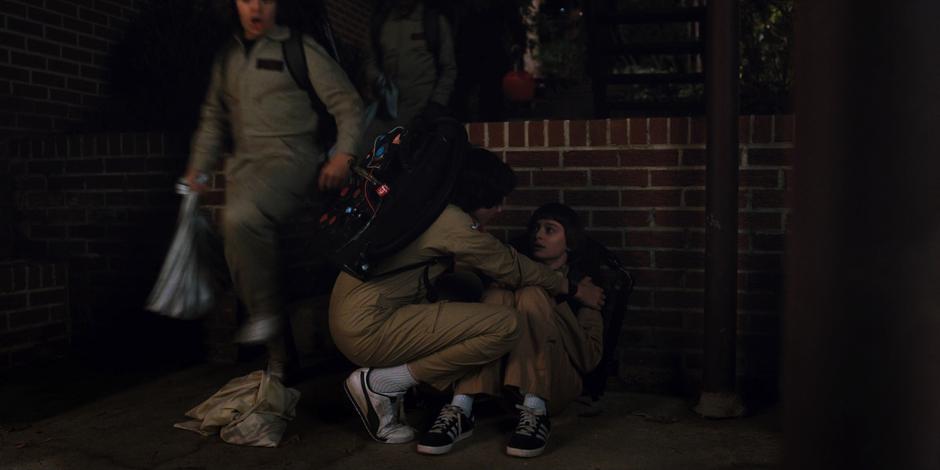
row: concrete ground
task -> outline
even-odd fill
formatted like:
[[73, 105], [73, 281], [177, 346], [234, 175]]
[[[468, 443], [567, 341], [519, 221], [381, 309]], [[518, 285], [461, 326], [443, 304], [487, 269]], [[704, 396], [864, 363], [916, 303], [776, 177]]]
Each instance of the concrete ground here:
[[[516, 421], [497, 400], [477, 404], [478, 421], [475, 435], [457, 445], [449, 455], [430, 457], [417, 454], [413, 444], [383, 445], [369, 439], [339, 385], [347, 372], [346, 367], [328, 366], [295, 387], [303, 393], [296, 414], [279, 449], [253, 448], [228, 445], [215, 436], [206, 438], [171, 426], [184, 419], [183, 412], [205, 399], [229, 379], [251, 371], [257, 363], [227, 366], [197, 365], [158, 374], [122, 373], [118, 375], [65, 367], [54, 374], [33, 372], [31, 376], [0, 381], [0, 470], [130, 469], [403, 469], [446, 468], [451, 470], [478, 469], [763, 469], [776, 468], [781, 456], [781, 433], [774, 408], [738, 420], [705, 420], [692, 413], [687, 402], [677, 398], [624, 392], [614, 382], [602, 401], [604, 412], [594, 417], [579, 416], [580, 406], [572, 406], [552, 420], [553, 431], [546, 454], [534, 459], [518, 459], [504, 455], [505, 442]], [[429, 404], [409, 410], [409, 421], [423, 431], [436, 411]]]

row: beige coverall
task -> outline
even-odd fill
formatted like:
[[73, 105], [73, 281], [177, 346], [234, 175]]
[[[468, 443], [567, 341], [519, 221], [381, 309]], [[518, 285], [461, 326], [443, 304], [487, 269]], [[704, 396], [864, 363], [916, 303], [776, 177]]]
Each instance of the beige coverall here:
[[[329, 309], [331, 334], [338, 348], [352, 361], [360, 366], [383, 367], [407, 364], [417, 380], [443, 390], [462, 377], [512, 351], [519, 337], [518, 313], [510, 306], [492, 304], [448, 302], [427, 303], [422, 267], [391, 276], [363, 282], [345, 273], [339, 275], [332, 292]], [[566, 281], [562, 274], [522, 256], [490, 235], [476, 229], [470, 216], [455, 206], [449, 204], [435, 222], [418, 238], [379, 267], [376, 272], [387, 272], [395, 268], [445, 255], [453, 255], [456, 263], [474, 268], [513, 288], [533, 285], [556, 294]], [[432, 280], [444, 271], [443, 263], [430, 266], [429, 276]]]
[[[592, 371], [599, 363], [603, 353], [603, 321], [600, 311], [581, 306], [575, 316], [567, 302], [559, 303], [542, 288], [530, 286], [512, 292], [502, 289], [488, 289], [484, 296], [484, 302], [515, 307], [520, 313], [520, 339], [504, 360], [495, 361], [485, 366], [477, 372], [459, 380], [455, 387], [455, 393], [499, 395], [503, 386], [513, 386], [525, 393], [531, 393], [546, 399], [550, 414], [555, 414], [580, 395], [582, 390], [581, 375]], [[561, 270], [567, 274], [567, 266]]]
[[[306, 197], [315, 193], [318, 166], [325, 158], [324, 150], [315, 143], [318, 117], [306, 92], [299, 87], [287, 70], [282, 51], [282, 43], [289, 38], [289, 28], [276, 26], [247, 50], [239, 38], [218, 55], [212, 68], [211, 83], [201, 111], [201, 120], [192, 142], [191, 166], [210, 175], [217, 165], [225, 136], [230, 135], [234, 144], [233, 158], [226, 164], [226, 201], [222, 227], [226, 257], [236, 293], [245, 304], [250, 315], [280, 315], [283, 307], [279, 285], [277, 227], [300, 209]], [[337, 150], [355, 155], [361, 139], [362, 105], [359, 95], [337, 63], [331, 59], [323, 48], [305, 35], [303, 42], [309, 76], [316, 92], [337, 123]]]
[[[393, 120], [376, 118], [364, 137], [370, 139], [398, 125], [406, 125], [432, 101], [445, 106], [449, 103], [457, 75], [457, 70], [451, 26], [442, 15], [439, 19], [440, 27], [440, 46], [437, 64], [433, 52], [425, 39], [423, 22], [424, 8], [422, 1], [418, 3], [411, 13], [403, 17], [393, 8], [381, 29], [380, 42], [382, 49], [382, 67], [378, 66], [376, 58], [379, 54], [374, 51], [371, 40], [364, 56], [366, 68], [366, 78], [369, 86], [375, 83], [381, 72], [397, 86], [399, 91], [398, 118]], [[371, 148], [371, 141], [366, 144]]]

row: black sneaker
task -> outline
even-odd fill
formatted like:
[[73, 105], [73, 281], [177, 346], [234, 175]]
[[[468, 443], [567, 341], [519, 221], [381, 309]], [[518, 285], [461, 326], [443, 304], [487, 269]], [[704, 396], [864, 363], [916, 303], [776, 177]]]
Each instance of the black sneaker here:
[[549, 436], [551, 427], [549, 418], [546, 412], [532, 409], [518, 404], [516, 408], [520, 409], [520, 419], [506, 449], [507, 455], [518, 457], [535, 457], [543, 453]]
[[448, 404], [443, 407], [431, 428], [421, 439], [417, 447], [417, 451], [424, 454], [437, 455], [449, 452], [453, 447], [455, 443], [471, 436], [473, 432], [474, 420], [472, 416], [468, 418], [457, 405]]

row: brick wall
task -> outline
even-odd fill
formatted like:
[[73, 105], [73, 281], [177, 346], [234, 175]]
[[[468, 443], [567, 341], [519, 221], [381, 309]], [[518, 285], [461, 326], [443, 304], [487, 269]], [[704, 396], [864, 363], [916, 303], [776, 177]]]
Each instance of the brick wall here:
[[[562, 201], [575, 207], [587, 223], [588, 232], [618, 252], [638, 281], [621, 339], [619, 374], [633, 389], [676, 392], [695, 391], [701, 374], [704, 270], [704, 120], [700, 118], [633, 118], [616, 120], [477, 123], [468, 125], [471, 140], [503, 154], [519, 175], [520, 183], [494, 228], [503, 238], [520, 232], [533, 208], [546, 201]], [[134, 134], [56, 136], [19, 140], [11, 143], [16, 225], [25, 241], [17, 252], [32, 257], [70, 261], [73, 328], [78, 341], [109, 334], [127, 315], [139, 315], [172, 234], [179, 199], [169, 190], [186, 163], [186, 141], [176, 135]], [[741, 118], [741, 161], [739, 203], [739, 373], [745, 386], [772, 393], [776, 387], [782, 258], [789, 211], [786, 200], [792, 154], [793, 121], [791, 116], [747, 116]], [[313, 240], [306, 235], [314, 217], [302, 217], [286, 238], [293, 297], [324, 291], [329, 285], [316, 285], [310, 280], [322, 278], [322, 268], [313, 257]], [[206, 325], [218, 348], [209, 354], [232, 357], [233, 350], [223, 347], [237, 323], [229, 301], [228, 310]], [[224, 178], [217, 173], [205, 202], [218, 213], [224, 203]]]
[[327, 6], [331, 24], [336, 34], [349, 45], [359, 48], [364, 47], [368, 37], [368, 30], [369, 20], [375, 2], [368, 0], [327, 0]]
[[107, 69], [108, 53], [126, 29], [130, 19], [136, 15], [147, 0], [104, 0], [86, 1], [64, 0], [2, 0], [0, 11], [0, 131], [43, 132], [71, 129], [90, 120], [108, 94]]
[[68, 350], [70, 335], [70, 325], [68, 309], [67, 269], [65, 264], [28, 262], [22, 261], [0, 262], [0, 369], [64, 356]]
[[143, 301], [157, 273], [175, 224], [178, 198], [171, 190], [187, 159], [186, 140], [160, 134], [103, 134], [99, 135], [64, 135], [16, 139], [10, 142], [10, 178], [14, 187], [14, 218], [20, 240], [14, 250], [18, 257], [39, 260], [68, 261], [70, 268], [70, 303], [74, 340], [79, 345], [91, 343], [120, 330], [128, 321], [141, 315]]
[[[565, 202], [579, 211], [590, 234], [618, 252], [635, 277], [637, 283], [621, 340], [620, 375], [636, 390], [695, 391], [701, 374], [704, 285], [705, 126], [702, 118], [633, 118], [583, 121], [545, 121], [469, 124], [470, 140], [500, 153], [517, 171], [520, 183], [495, 225], [508, 237], [520, 232], [533, 208], [546, 201]], [[739, 373], [745, 387], [758, 387], [771, 394], [776, 390], [782, 258], [789, 213], [786, 201], [792, 155], [793, 123], [792, 116], [745, 116], [740, 119], [739, 263], [738, 286]]]

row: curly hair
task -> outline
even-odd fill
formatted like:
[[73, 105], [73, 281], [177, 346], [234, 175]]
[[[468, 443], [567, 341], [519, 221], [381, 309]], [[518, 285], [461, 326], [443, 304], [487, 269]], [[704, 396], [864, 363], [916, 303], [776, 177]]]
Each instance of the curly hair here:
[[514, 171], [494, 153], [483, 148], [474, 147], [466, 155], [463, 166], [458, 176], [451, 199], [452, 203], [469, 213], [482, 208], [490, 208], [499, 205], [502, 201], [516, 186], [516, 179]]

